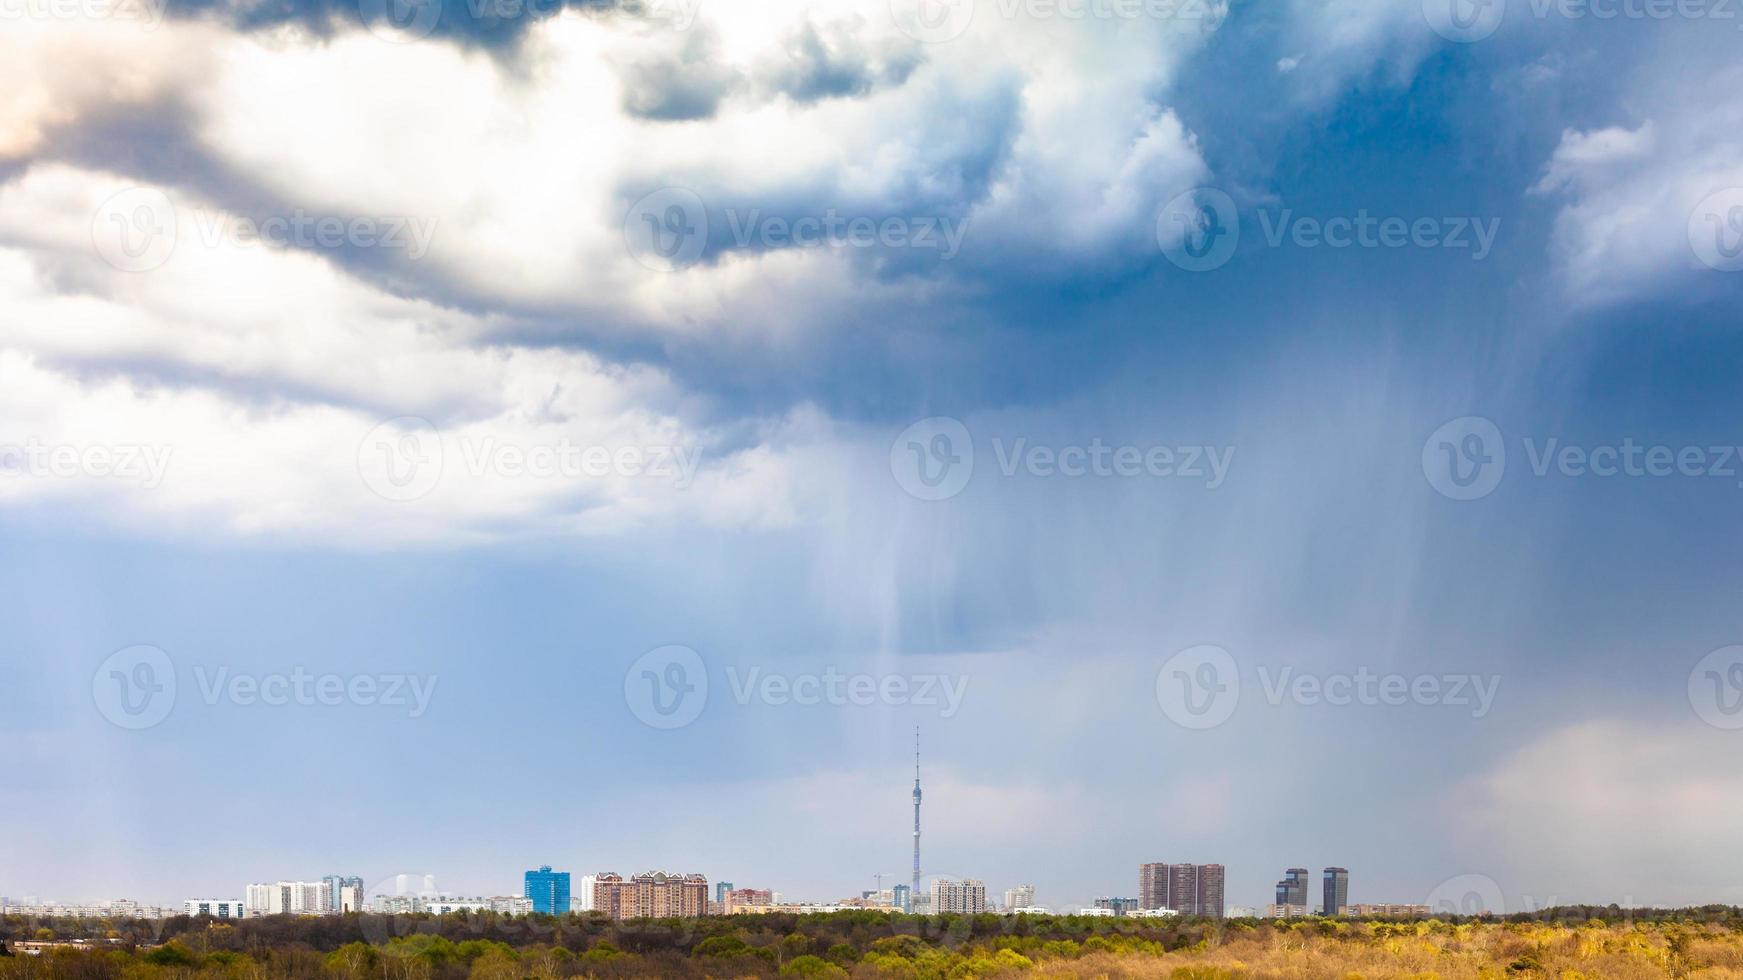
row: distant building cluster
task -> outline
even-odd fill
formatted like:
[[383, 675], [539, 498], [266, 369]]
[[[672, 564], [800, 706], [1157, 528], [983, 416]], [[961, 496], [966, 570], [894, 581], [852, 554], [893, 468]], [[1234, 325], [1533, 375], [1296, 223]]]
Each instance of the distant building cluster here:
[[1144, 910], [1171, 910], [1183, 915], [1222, 918], [1224, 914], [1224, 895], [1225, 867], [1220, 864], [1186, 864], [1146, 863], [1139, 866], [1139, 907]]
[[364, 911], [364, 885], [362, 878], [329, 876], [315, 881], [285, 881], [251, 884], [246, 887], [245, 910], [247, 915], [330, 915]]
[[0, 898], [0, 914], [47, 918], [92, 919], [114, 918], [119, 919], [159, 919], [173, 917], [181, 910], [150, 905], [126, 899], [96, 904], [68, 904], [40, 899], [34, 895], [21, 898]]
[[1346, 916], [1361, 917], [1425, 918], [1430, 916], [1431, 910], [1428, 905], [1420, 904], [1358, 904], [1351, 906], [1343, 906], [1339, 913]]

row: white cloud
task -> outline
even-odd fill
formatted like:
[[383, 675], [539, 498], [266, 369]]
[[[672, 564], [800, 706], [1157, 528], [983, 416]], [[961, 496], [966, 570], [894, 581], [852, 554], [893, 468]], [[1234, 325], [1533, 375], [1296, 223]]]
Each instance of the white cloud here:
[[[1469, 816], [1462, 830], [1505, 855], [1513, 880], [1535, 883], [1535, 906], [1552, 900], [1633, 899], [1639, 902], [1737, 901], [1743, 893], [1736, 883], [1743, 870], [1743, 833], [1734, 816], [1743, 805], [1743, 775], [1736, 771], [1737, 734], [1706, 727], [1691, 717], [1685, 726], [1667, 727], [1620, 721], [1593, 721], [1562, 727], [1519, 747], [1487, 772], [1460, 786], [1448, 804], [1448, 812]], [[1522, 904], [1523, 895], [1509, 895], [1509, 910]]]
[[1701, 265], [1691, 245], [1691, 226], [1699, 203], [1717, 191], [1743, 187], [1743, 109], [1728, 100], [1689, 100], [1678, 97], [1675, 102], [1653, 100], [1653, 115], [1635, 127], [1615, 126], [1588, 131], [1566, 130], [1533, 192], [1563, 197], [1553, 232], [1554, 255], [1568, 296], [1577, 305], [1592, 306], [1655, 293], [1696, 274], [1715, 275]]
[[[0, 192], [0, 305], [5, 309], [7, 346], [0, 354], [0, 415], [18, 446], [157, 446], [174, 455], [165, 479], [153, 486], [117, 479], [5, 475], [5, 498], [15, 504], [97, 499], [105, 521], [150, 533], [174, 530], [294, 538], [309, 532], [357, 546], [515, 536], [539, 527], [593, 534], [672, 520], [739, 526], [787, 523], [797, 516], [791, 453], [828, 441], [828, 422], [805, 410], [765, 422], [753, 441], [731, 440], [697, 415], [693, 399], [656, 368], [613, 365], [583, 352], [479, 342], [488, 325], [478, 318], [388, 294], [358, 282], [308, 251], [203, 239], [201, 223], [233, 217], [181, 199], [177, 248], [150, 273], [112, 269], [92, 250], [93, 217], [102, 201], [130, 185], [124, 178], [61, 167], [41, 167]], [[426, 416], [442, 430], [441, 477], [420, 500], [399, 503], [380, 497], [359, 466], [365, 438], [384, 418]], [[567, 446], [641, 452], [633, 461], [539, 476], [488, 450], [555, 451]], [[697, 468], [684, 473], [680, 449]]]

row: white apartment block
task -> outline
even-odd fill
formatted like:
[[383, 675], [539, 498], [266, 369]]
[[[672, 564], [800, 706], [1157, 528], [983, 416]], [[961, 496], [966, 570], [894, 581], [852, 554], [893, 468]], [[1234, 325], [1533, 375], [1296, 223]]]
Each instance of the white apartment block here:
[[1004, 892], [1004, 907], [1008, 910], [1012, 909], [1033, 907], [1035, 903], [1035, 887], [1030, 884], [1021, 884]]
[[571, 912], [589, 912], [595, 910], [595, 886], [599, 876], [595, 874], [589, 874], [581, 877], [577, 887], [573, 892], [571, 898]]
[[[250, 884], [247, 889], [246, 912], [250, 915], [316, 915], [329, 914], [332, 910], [331, 884], [324, 881], [302, 882], [282, 881], [271, 884]], [[361, 894], [355, 896], [361, 905]]]

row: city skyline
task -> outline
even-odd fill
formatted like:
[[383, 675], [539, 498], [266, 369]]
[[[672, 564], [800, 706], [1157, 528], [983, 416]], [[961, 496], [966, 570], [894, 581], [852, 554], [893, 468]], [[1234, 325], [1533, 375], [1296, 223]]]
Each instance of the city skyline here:
[[524, 895], [524, 871], [705, 874], [824, 903], [901, 886], [921, 905], [937, 880], [983, 882], [989, 902], [1026, 883], [1047, 908], [1139, 897], [1141, 865], [1224, 870], [1222, 905], [1266, 909], [1289, 868], [1308, 870], [1304, 906], [1324, 905], [1323, 867], [1349, 868], [1352, 905], [1742, 904], [1743, 548], [1735, 548], [1743, 466], [1743, 73], [1736, 1], [1444, 0], [560, 0], [0, 0], [0, 272], [0, 742], [8, 751], [0, 819], [0, 892], [176, 903], [343, 872], [372, 887], [403, 874], [477, 897]]

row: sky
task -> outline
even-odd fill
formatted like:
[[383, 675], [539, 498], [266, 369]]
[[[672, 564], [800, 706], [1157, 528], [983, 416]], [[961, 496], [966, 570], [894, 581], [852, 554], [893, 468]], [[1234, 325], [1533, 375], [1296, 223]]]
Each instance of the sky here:
[[923, 740], [923, 875], [981, 878], [994, 896], [1022, 882], [1056, 910], [1135, 893], [1140, 862], [1224, 863], [1230, 905], [1265, 906], [1285, 868], [1350, 868], [1350, 900], [1520, 912], [1561, 903], [1743, 903], [1743, 616], [1738, 615], [1743, 265], [1743, 14], [1728, 4], [1526, 0], [821, 0], [604, 2], [16, 0], [0, 14], [0, 587], [12, 611], [0, 640], [0, 895], [79, 901], [239, 897], [249, 881], [432, 874], [447, 894], [517, 894], [525, 869], [689, 872], [827, 902], [909, 875], [914, 732]]

